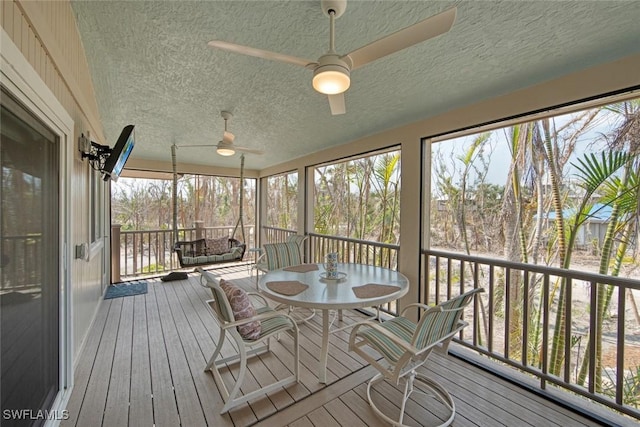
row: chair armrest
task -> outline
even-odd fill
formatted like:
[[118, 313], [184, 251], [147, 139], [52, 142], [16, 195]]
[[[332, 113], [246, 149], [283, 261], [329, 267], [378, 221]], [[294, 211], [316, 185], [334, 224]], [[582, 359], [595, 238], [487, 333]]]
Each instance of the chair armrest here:
[[457, 334], [467, 326], [469, 322], [459, 321], [457, 325], [454, 329], [444, 336], [424, 348], [420, 350], [418, 354], [426, 352], [437, 346], [441, 345], [444, 352], [446, 353], [448, 348], [449, 343], [455, 336]]
[[266, 253], [262, 250], [261, 253], [256, 260], [254, 265], [256, 269], [257, 270], [262, 272], [265, 273], [269, 271], [266, 261]]
[[[416, 308], [419, 310], [428, 311], [438, 307], [436, 306], [431, 306], [419, 303], [412, 303], [410, 304], [409, 304], [403, 308], [400, 314], [402, 316], [404, 316], [405, 312], [408, 310], [412, 308]], [[440, 309], [436, 311], [441, 311], [441, 309]]]
[[207, 271], [200, 267], [196, 267], [195, 271], [199, 273], [200, 275], [200, 283], [203, 287], [208, 288], [212, 288], [207, 283], [211, 281], [215, 283], [219, 283], [220, 278], [212, 273]]
[[414, 346], [404, 340], [400, 339], [400, 338], [381, 326], [379, 322], [365, 321], [355, 324], [350, 334], [350, 338], [349, 340], [350, 346], [355, 342], [355, 338], [357, 334], [358, 329], [363, 326], [371, 327], [372, 328], [383, 334], [396, 344], [415, 355], [419, 350]]
[[269, 307], [269, 305], [267, 299], [261, 293], [255, 292], [247, 292], [247, 294], [249, 297], [253, 297], [261, 301], [264, 307]]

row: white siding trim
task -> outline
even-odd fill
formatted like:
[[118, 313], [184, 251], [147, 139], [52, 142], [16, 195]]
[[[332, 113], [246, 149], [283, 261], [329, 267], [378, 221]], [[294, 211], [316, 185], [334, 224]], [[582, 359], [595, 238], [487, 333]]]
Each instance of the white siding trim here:
[[52, 129], [60, 139], [60, 222], [59, 226], [60, 234], [59, 250], [60, 254], [60, 361], [60, 391], [51, 409], [60, 410], [65, 408], [73, 386], [73, 345], [72, 318], [71, 271], [71, 251], [70, 234], [72, 219], [70, 195], [71, 169], [75, 146], [74, 121], [46, 84], [13, 42], [10, 36], [2, 29], [0, 35], [0, 82], [29, 109]]

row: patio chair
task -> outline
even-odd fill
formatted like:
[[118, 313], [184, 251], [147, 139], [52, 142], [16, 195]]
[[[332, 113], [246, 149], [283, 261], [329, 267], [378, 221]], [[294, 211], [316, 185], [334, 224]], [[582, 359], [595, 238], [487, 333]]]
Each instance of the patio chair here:
[[266, 244], [259, 250], [259, 256], [256, 261], [254, 267], [259, 271], [265, 272], [270, 270], [302, 264], [304, 261], [304, 249], [303, 245], [309, 236], [295, 234], [287, 236], [285, 242]]
[[[286, 242], [273, 243], [269, 244], [263, 244], [262, 253], [256, 264], [257, 272], [263, 272], [304, 264], [301, 245], [307, 237], [295, 235], [289, 237], [303, 237], [303, 239], [292, 239]], [[300, 323], [308, 321], [315, 316], [315, 310], [309, 309], [309, 313], [296, 316], [296, 322]], [[292, 306], [287, 307], [289, 314], [294, 314], [294, 311], [300, 312], [301, 309], [296, 309]], [[256, 287], [257, 289], [260, 274], [256, 274]], [[281, 305], [277, 309], [283, 308]]]
[[[450, 416], [438, 426], [448, 426], [455, 418], [455, 404], [451, 396], [440, 384], [415, 370], [426, 362], [429, 355], [435, 348], [440, 348], [446, 355], [451, 339], [467, 325], [461, 318], [464, 309], [472, 300], [475, 295], [484, 290], [480, 287], [432, 307], [421, 304], [411, 304], [403, 310], [400, 316], [381, 323], [370, 321], [361, 322], [355, 325], [350, 335], [349, 349], [362, 357], [379, 371], [369, 382], [367, 388], [367, 396], [370, 406], [379, 417], [395, 426], [404, 426], [403, 421], [406, 403], [413, 391], [438, 400], [447, 408]], [[394, 419], [380, 410], [371, 398], [371, 388], [385, 379], [397, 385], [404, 381], [403, 396], [398, 417]], [[422, 311], [417, 324], [403, 316], [410, 308], [417, 308]], [[375, 354], [370, 351], [375, 350]]]
[[[250, 273], [253, 274], [254, 268], [258, 272], [265, 272], [274, 269], [295, 265], [302, 264], [304, 260], [304, 247], [303, 245], [309, 236], [295, 234], [287, 236], [286, 242], [271, 244], [266, 244], [273, 249], [271, 259], [273, 264], [271, 268], [269, 267], [264, 247], [260, 248], [253, 248], [249, 250], [252, 252], [257, 253], [257, 257], [253, 265], [252, 265]], [[277, 248], [285, 243], [293, 243], [297, 245], [298, 249], [297, 253], [291, 245], [284, 249], [279, 249]], [[281, 254], [277, 256], [273, 256], [280, 251]]]
[[256, 263], [258, 271], [264, 272], [286, 267], [302, 264], [303, 262], [301, 247], [299, 243], [294, 241], [290, 241], [286, 242], [264, 244], [262, 248], [262, 253]]
[[295, 243], [299, 246], [302, 257], [303, 259], [304, 250], [303, 246], [305, 241], [309, 238], [305, 235], [294, 234], [292, 235], [287, 236], [286, 241], [286, 242], [290, 242]]
[[[255, 293], [247, 293], [210, 273], [198, 268], [201, 284], [211, 290], [214, 299], [207, 301], [220, 328], [219, 336], [215, 349], [204, 370], [211, 370], [224, 402], [221, 414], [260, 395], [266, 394], [292, 383], [299, 381], [299, 355], [298, 328], [296, 322], [288, 315], [271, 309], [262, 295]], [[249, 357], [270, 351], [270, 342], [271, 338], [285, 332], [290, 333], [294, 342], [294, 363], [292, 375], [243, 395], [239, 395], [247, 370], [247, 362]], [[240, 368], [231, 392], [229, 392], [220, 372], [219, 368], [240, 362]], [[228, 335], [235, 343], [238, 353], [230, 357], [220, 358], [224, 342]], [[263, 305], [255, 310], [248, 296], [261, 300]]]

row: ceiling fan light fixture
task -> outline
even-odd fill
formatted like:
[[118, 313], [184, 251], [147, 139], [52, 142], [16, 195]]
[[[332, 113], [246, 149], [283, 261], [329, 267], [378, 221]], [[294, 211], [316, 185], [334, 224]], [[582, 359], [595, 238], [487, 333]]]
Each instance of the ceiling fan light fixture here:
[[217, 154], [221, 155], [222, 156], [231, 156], [235, 154], [235, 150], [231, 147], [229, 143], [225, 143], [222, 141], [220, 141], [217, 146], [216, 149]]
[[344, 92], [350, 87], [350, 77], [342, 71], [338, 71], [326, 70], [315, 75], [313, 79], [313, 86], [315, 90], [322, 94], [331, 95], [339, 94]]
[[317, 92], [328, 95], [335, 95], [345, 92], [350, 86], [350, 72], [346, 64], [342, 65], [340, 62], [345, 63], [342, 61], [338, 60], [332, 63], [322, 64], [322, 59], [320, 64], [314, 71], [314, 76], [312, 82], [313, 87]]
[[234, 150], [230, 148], [217, 148], [217, 153], [222, 156], [231, 156], [235, 154], [235, 150]]

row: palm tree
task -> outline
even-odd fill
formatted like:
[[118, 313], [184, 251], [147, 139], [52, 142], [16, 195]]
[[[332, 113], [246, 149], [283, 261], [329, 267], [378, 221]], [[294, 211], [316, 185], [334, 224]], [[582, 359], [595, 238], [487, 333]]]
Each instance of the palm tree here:
[[[398, 237], [397, 229], [399, 210], [399, 199], [400, 193], [399, 189], [400, 175], [399, 171], [400, 161], [400, 152], [395, 152], [381, 155], [376, 157], [372, 182], [376, 194], [377, 204], [374, 208], [377, 214], [374, 226], [380, 230], [376, 240], [381, 242], [395, 244], [398, 242]], [[379, 255], [381, 259], [385, 255], [382, 250]]]
[[[615, 149], [627, 149], [626, 153], [615, 152], [607, 156], [603, 153], [601, 161], [597, 161], [595, 156], [580, 162], [580, 177], [586, 188], [596, 186], [603, 195], [600, 201], [611, 206], [612, 210], [602, 246], [599, 268], [599, 273], [615, 276], [619, 274], [631, 235], [637, 228], [640, 206], [640, 101], [636, 100], [610, 106], [608, 110], [622, 116], [623, 120], [621, 125], [617, 130], [611, 145]], [[598, 392], [602, 391], [602, 340], [604, 319], [611, 302], [614, 287], [603, 284], [597, 284], [597, 298], [595, 342], [588, 342], [587, 349], [595, 344], [595, 387]], [[577, 380], [577, 384], [584, 385], [589, 365], [589, 358], [585, 357], [582, 361]], [[606, 174], [607, 170], [616, 167], [623, 169], [621, 177], [612, 174], [604, 179], [598, 179]], [[617, 239], [619, 241], [612, 266], [611, 259], [614, 252], [614, 243]], [[611, 157], [615, 157], [617, 161], [612, 162]]]
[[[593, 109], [584, 112], [572, 118], [559, 129], [555, 129], [555, 122], [552, 130], [552, 123], [550, 119], [543, 119], [539, 122], [542, 128], [544, 156], [550, 178], [552, 203], [555, 215], [555, 236], [559, 263], [562, 268], [569, 268], [575, 239], [581, 218], [578, 216], [574, 222], [574, 227], [570, 229], [565, 222], [563, 209], [564, 199], [561, 189], [562, 183], [562, 169], [574, 147], [579, 136], [587, 130], [598, 114], [599, 109]], [[561, 277], [558, 290], [558, 300], [551, 352], [549, 360], [549, 372], [555, 375], [559, 375], [561, 371], [565, 353], [566, 307], [566, 280]], [[581, 206], [577, 211], [581, 216], [589, 201], [584, 199]], [[570, 129], [569, 135], [563, 135], [560, 131]], [[565, 150], [561, 151], [560, 140], [565, 144]]]
[[[501, 221], [504, 231], [504, 256], [507, 261], [528, 263], [526, 239], [524, 231], [523, 208], [523, 198], [521, 184], [521, 175], [526, 167], [527, 159], [531, 144], [533, 123], [524, 123], [510, 128], [509, 141], [509, 147], [511, 155], [511, 163], [508, 176], [509, 185], [505, 186], [503, 197]], [[522, 351], [522, 317], [523, 311], [521, 306], [522, 298], [522, 284], [520, 272], [512, 270], [508, 278], [509, 312], [509, 357], [514, 357]]]
[[489, 139], [491, 133], [483, 133], [476, 136], [467, 150], [459, 159], [463, 163], [463, 168], [461, 176], [460, 193], [460, 201], [458, 205], [458, 223], [464, 246], [465, 252], [470, 255], [470, 247], [467, 229], [467, 217], [466, 213], [467, 193], [467, 186], [470, 173], [473, 169], [473, 165], [476, 158], [480, 156], [482, 152], [482, 148]]

